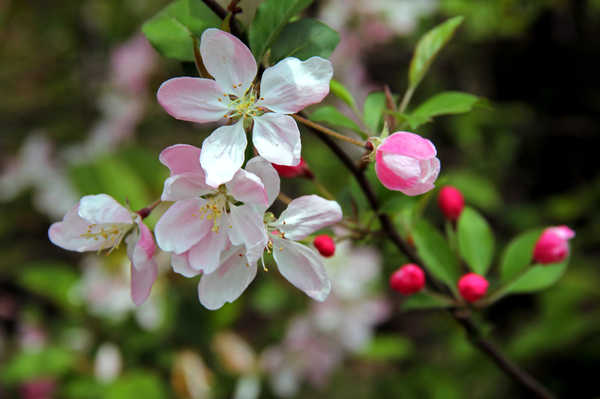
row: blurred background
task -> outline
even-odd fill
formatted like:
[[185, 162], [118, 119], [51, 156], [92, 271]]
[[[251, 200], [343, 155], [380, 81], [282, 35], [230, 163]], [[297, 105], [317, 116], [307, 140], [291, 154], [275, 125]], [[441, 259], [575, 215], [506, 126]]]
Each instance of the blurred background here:
[[[403, 261], [393, 247], [379, 238], [341, 247], [327, 265], [334, 282], [333, 294], [324, 304], [314, 304], [274, 272], [261, 273], [240, 299], [213, 313], [198, 304], [195, 279], [186, 279], [171, 272], [168, 258], [159, 254], [160, 276], [147, 303], [136, 308], [129, 297], [129, 265], [123, 249], [109, 256], [68, 252], [50, 244], [46, 232], [82, 195], [105, 192], [139, 210], [159, 197], [167, 170], [157, 161], [160, 150], [174, 143], [200, 144], [211, 128], [173, 120], [154, 100], [159, 83], [171, 77], [194, 73], [193, 67], [160, 58], [140, 33], [141, 24], [169, 3], [165, 0], [63, 0], [59, 2], [0, 0], [0, 156], [0, 398], [247, 398], [520, 398], [529, 396], [468, 343], [461, 328], [444, 311], [400, 311], [401, 298], [387, 291], [387, 278]], [[418, 132], [435, 141], [442, 164], [441, 182], [460, 187], [469, 203], [483, 213], [494, 227], [499, 248], [524, 229], [565, 223], [576, 230], [569, 269], [559, 283], [540, 294], [511, 296], [484, 311], [480, 322], [507, 354], [561, 397], [600, 397], [596, 379], [600, 354], [600, 210], [600, 173], [595, 163], [600, 121], [600, 1], [536, 0], [375, 0], [367, 1], [316, 1], [307, 12], [340, 32], [342, 40], [332, 58], [338, 79], [362, 102], [368, 93], [389, 84], [394, 93], [404, 93], [408, 66], [416, 40], [439, 22], [459, 14], [466, 20], [416, 92], [413, 105], [443, 90], [466, 91], [489, 99], [490, 106], [465, 115], [439, 118]], [[340, 199], [346, 214], [365, 203], [350, 177], [322, 143], [305, 131], [302, 154], [320, 180]], [[315, 192], [312, 182], [289, 178], [281, 187], [290, 197]], [[248, 22], [258, 1], [242, 0], [240, 20]], [[440, 227], [443, 218], [432, 202], [424, 212]], [[378, 184], [378, 192], [385, 202], [391, 195]]]

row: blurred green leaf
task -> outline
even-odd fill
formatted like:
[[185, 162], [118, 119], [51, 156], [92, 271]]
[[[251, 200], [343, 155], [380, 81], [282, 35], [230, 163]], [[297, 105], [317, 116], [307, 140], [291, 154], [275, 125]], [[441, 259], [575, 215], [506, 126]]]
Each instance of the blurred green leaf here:
[[22, 286], [29, 291], [48, 298], [57, 304], [67, 308], [72, 308], [75, 304], [73, 295], [73, 290], [79, 279], [79, 275], [73, 268], [66, 264], [58, 262], [38, 262], [27, 264], [22, 266], [19, 276], [19, 281]]
[[427, 72], [432, 62], [440, 51], [452, 37], [458, 27], [459, 27], [463, 20], [463, 16], [458, 16], [448, 20], [432, 29], [423, 36], [418, 42], [410, 65], [409, 74], [409, 85], [412, 90], [416, 88]]
[[378, 335], [372, 339], [368, 345], [360, 352], [361, 356], [367, 359], [383, 361], [388, 360], [399, 360], [408, 358], [414, 352], [414, 347], [412, 341], [404, 337], [396, 335]]
[[256, 59], [260, 62], [267, 49], [269, 49], [282, 30], [289, 22], [292, 17], [305, 9], [314, 0], [265, 0], [258, 7], [254, 18], [249, 28], [249, 39], [250, 47]]
[[442, 115], [466, 113], [472, 110], [482, 100], [478, 97], [467, 93], [457, 92], [443, 92], [432, 97], [426, 101], [409, 114], [405, 116], [412, 130], [428, 122], [434, 117]]
[[338, 33], [323, 23], [312, 19], [305, 18], [298, 21], [286, 25], [276, 39], [271, 48], [270, 62], [273, 64], [287, 57], [294, 57], [303, 60], [316, 56], [328, 58], [339, 43], [340, 37]]
[[313, 112], [309, 115], [309, 119], [316, 122], [325, 123], [332, 126], [337, 127], [341, 127], [350, 129], [356, 132], [361, 132], [360, 127], [351, 119], [343, 114], [336, 108], [330, 105], [326, 105], [318, 108]]
[[136, 371], [122, 376], [112, 383], [107, 389], [104, 398], [109, 399], [129, 399], [137, 397], [147, 399], [159, 399], [168, 398], [166, 388], [160, 378], [150, 373], [140, 371]]
[[0, 372], [0, 380], [7, 385], [11, 385], [40, 377], [59, 377], [67, 373], [74, 366], [75, 360], [74, 354], [65, 349], [57, 347], [48, 347], [37, 351], [25, 351], [17, 353], [15, 356], [5, 362]]
[[458, 245], [461, 255], [473, 272], [482, 275], [486, 274], [492, 262], [494, 251], [494, 235], [487, 221], [476, 211], [473, 208], [465, 207], [462, 212], [458, 221], [457, 229]]
[[425, 263], [424, 265], [431, 274], [453, 288], [459, 276], [459, 263], [442, 234], [424, 220], [419, 220], [415, 225], [412, 234], [418, 253]]
[[443, 299], [433, 296], [432, 296], [425, 292], [418, 292], [407, 297], [402, 303], [402, 309], [405, 310], [430, 309], [447, 307], [452, 305], [452, 303], [448, 301], [444, 301]]
[[513, 279], [527, 267], [531, 264], [532, 260], [534, 246], [541, 234], [542, 230], [540, 229], [536, 229], [521, 234], [510, 242], [503, 253], [500, 265], [500, 274], [502, 283], [507, 283]]
[[339, 98], [343, 101], [349, 106], [353, 109], [356, 109], [356, 103], [354, 98], [348, 89], [341, 83], [334, 79], [330, 80], [330, 92], [334, 95]]
[[506, 293], [529, 293], [545, 289], [551, 286], [559, 280], [566, 270], [568, 263], [568, 259], [560, 263], [544, 265], [537, 264], [525, 272], [522, 276], [518, 277], [514, 283], [509, 283]]
[[266, 314], [273, 314], [284, 309], [287, 304], [289, 304], [289, 297], [287, 289], [272, 279], [266, 279], [254, 289], [251, 301], [252, 306], [261, 313]]
[[468, 171], [454, 171], [443, 174], [446, 183], [456, 187], [461, 191], [465, 198], [466, 202], [474, 205], [484, 210], [495, 210], [499, 208], [502, 203], [502, 199], [500, 194], [494, 184], [489, 178], [472, 173]]
[[364, 106], [363, 113], [363, 117], [365, 124], [369, 130], [373, 133], [379, 133], [383, 113], [386, 108], [386, 98], [384, 92], [373, 92], [368, 95], [365, 101]]
[[142, 26], [142, 30], [149, 41], [163, 56], [183, 61], [194, 61], [193, 43], [192, 34], [199, 37], [206, 28], [218, 28], [221, 24], [221, 19], [208, 8], [203, 2], [195, 0], [177, 0], [171, 3], [149, 20]]

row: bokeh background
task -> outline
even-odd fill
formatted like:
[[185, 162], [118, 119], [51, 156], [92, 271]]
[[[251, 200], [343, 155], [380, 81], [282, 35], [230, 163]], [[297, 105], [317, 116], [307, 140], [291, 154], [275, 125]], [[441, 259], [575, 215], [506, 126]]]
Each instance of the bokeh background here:
[[[274, 272], [261, 273], [242, 298], [213, 313], [198, 304], [195, 279], [186, 279], [169, 271], [168, 258], [158, 256], [163, 270], [148, 302], [137, 309], [129, 298], [128, 268], [124, 250], [110, 256], [67, 252], [50, 244], [46, 231], [81, 195], [104, 192], [139, 209], [159, 197], [167, 171], [158, 161], [159, 150], [175, 142], [199, 145], [210, 129], [171, 119], [155, 101], [155, 91], [166, 78], [194, 73], [193, 67], [160, 58], [140, 34], [140, 26], [169, 2], [163, 0], [131, 1], [93, 0], [31, 1], [1, 0], [0, 5], [0, 312], [0, 397], [47, 398], [286, 398], [484, 398], [529, 397], [468, 343], [461, 328], [443, 311], [400, 311], [401, 298], [387, 291], [387, 276], [403, 262], [401, 256], [380, 237], [345, 248], [327, 265], [338, 285], [332, 301], [317, 307]], [[338, 79], [361, 101], [387, 82], [395, 93], [403, 93], [414, 44], [423, 33], [448, 17], [465, 15], [465, 24], [437, 60], [414, 97], [414, 105], [443, 90], [461, 90], [487, 98], [490, 104], [466, 115], [439, 118], [418, 132], [435, 141], [442, 164], [441, 181], [462, 188], [468, 203], [482, 212], [494, 227], [499, 248], [524, 229], [565, 223], [576, 230], [569, 269], [557, 285], [539, 294], [510, 296], [483, 312], [479, 321], [507, 354], [562, 397], [599, 397], [600, 388], [596, 381], [600, 356], [600, 210], [600, 174], [596, 163], [600, 120], [600, 2], [556, 0], [376, 0], [368, 1], [316, 1], [307, 12], [338, 30], [343, 38], [332, 58]], [[340, 163], [307, 131], [303, 136], [303, 154], [322, 183], [339, 198], [347, 213], [365, 202]], [[291, 178], [281, 188], [290, 196], [316, 192], [312, 182]], [[257, 1], [243, 0], [241, 20], [248, 21]], [[441, 227], [442, 218], [433, 201], [424, 212]], [[380, 195], [390, 201], [390, 195], [378, 185]]]

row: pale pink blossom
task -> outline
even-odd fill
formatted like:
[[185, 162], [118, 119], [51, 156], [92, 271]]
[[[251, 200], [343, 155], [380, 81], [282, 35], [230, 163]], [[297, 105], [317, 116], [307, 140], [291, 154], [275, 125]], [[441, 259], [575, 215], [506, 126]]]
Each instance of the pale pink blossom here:
[[304, 61], [290, 56], [265, 70], [259, 86], [253, 83], [257, 73], [257, 64], [250, 50], [235, 36], [217, 29], [206, 29], [201, 38], [200, 51], [204, 65], [214, 79], [183, 77], [170, 79], [162, 84], [157, 93], [158, 101], [170, 115], [178, 119], [200, 123], [213, 122], [226, 122], [230, 123], [215, 130], [204, 142], [200, 163], [206, 174], [206, 183], [214, 187], [231, 180], [244, 161], [244, 151], [247, 145], [246, 130], [252, 127], [252, 141], [259, 154], [268, 161], [281, 165], [295, 166], [300, 162], [301, 143], [298, 125], [288, 114], [293, 114], [312, 104], [320, 102], [329, 92], [329, 82], [333, 74], [332, 64], [327, 60], [319, 57], [312, 57]]
[[153, 70], [156, 63], [156, 53], [148, 42], [146, 38], [142, 33], [138, 33], [114, 49], [111, 55], [111, 77], [115, 86], [123, 90], [132, 94], [138, 94], [145, 90], [149, 77]]
[[148, 296], [157, 275], [157, 265], [153, 258], [155, 246], [152, 234], [139, 215], [132, 212], [106, 194], [84, 196], [65, 216], [63, 221], [55, 223], [49, 228], [49, 237], [51, 242], [65, 249], [80, 252], [109, 250], [109, 252], [118, 247], [124, 239], [127, 245], [127, 253], [131, 263], [131, 296], [136, 305], [142, 304]]
[[565, 225], [546, 228], [541, 235], [535, 245], [533, 256], [535, 261], [542, 264], [549, 264], [563, 261], [569, 255], [569, 249], [568, 240], [572, 239], [575, 235], [574, 231]]
[[434, 183], [438, 176], [440, 169], [440, 162], [436, 155], [436, 149], [431, 141], [413, 133], [405, 132], [396, 132], [383, 140], [376, 150], [376, 164], [375, 168], [377, 176], [383, 185], [390, 190], [400, 191], [409, 196], [420, 195], [434, 188]]

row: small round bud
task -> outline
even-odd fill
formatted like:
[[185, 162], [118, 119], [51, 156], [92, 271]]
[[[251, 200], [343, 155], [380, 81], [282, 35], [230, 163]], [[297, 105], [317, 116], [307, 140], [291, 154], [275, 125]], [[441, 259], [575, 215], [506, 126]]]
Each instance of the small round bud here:
[[330, 257], [334, 255], [335, 251], [335, 243], [333, 239], [327, 235], [319, 235], [314, 239], [313, 243], [316, 248], [322, 256], [326, 257]]
[[406, 264], [395, 271], [390, 277], [389, 284], [392, 289], [406, 295], [410, 295], [423, 289], [425, 285], [425, 274], [419, 266], [415, 264]]
[[566, 226], [562, 226], [550, 227], [545, 229], [538, 240], [535, 246], [533, 256], [535, 262], [543, 264], [549, 264], [563, 261], [568, 255], [569, 251], [568, 240], [575, 236], [575, 232]]
[[280, 177], [287, 178], [301, 177], [312, 178], [313, 176], [312, 172], [305, 161], [301, 158], [300, 162], [297, 166], [292, 166], [280, 165], [273, 163], [272, 164], [280, 176]]
[[454, 187], [450, 186], [444, 186], [440, 191], [438, 197], [438, 204], [442, 212], [446, 218], [451, 221], [456, 221], [459, 217], [463, 209], [465, 204], [463, 195], [459, 190]]
[[458, 289], [460, 294], [466, 301], [470, 302], [474, 302], [478, 300], [483, 297], [486, 293], [489, 285], [488, 281], [482, 276], [475, 273], [468, 273], [461, 277], [458, 283]]

